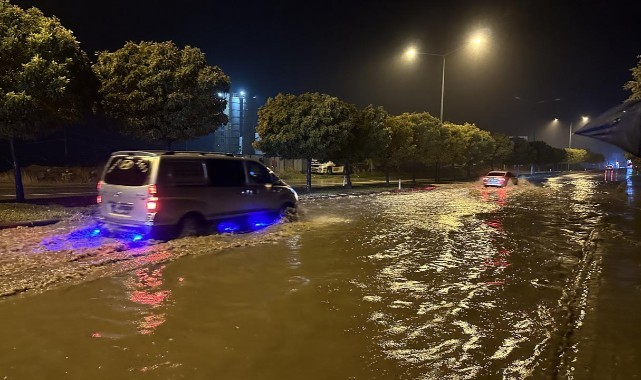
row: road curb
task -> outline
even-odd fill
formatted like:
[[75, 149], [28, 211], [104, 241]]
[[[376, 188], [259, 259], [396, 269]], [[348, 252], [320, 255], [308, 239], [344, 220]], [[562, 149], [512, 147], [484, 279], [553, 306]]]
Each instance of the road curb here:
[[54, 224], [60, 221], [60, 219], [51, 219], [47, 220], [43, 220], [23, 222], [0, 224], [0, 230], [5, 229], [21, 227], [29, 227], [44, 226]]

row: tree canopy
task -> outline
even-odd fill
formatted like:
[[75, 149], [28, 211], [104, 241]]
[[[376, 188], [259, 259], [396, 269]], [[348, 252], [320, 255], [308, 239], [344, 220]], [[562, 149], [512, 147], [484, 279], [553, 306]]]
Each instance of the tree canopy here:
[[98, 60], [93, 68], [100, 82], [101, 108], [107, 116], [114, 118], [121, 123], [123, 133], [148, 140], [165, 142], [170, 146], [173, 141], [196, 138], [213, 132], [228, 120], [224, 113], [226, 101], [216, 94], [229, 91], [230, 80], [219, 67], [208, 65], [203, 53], [196, 47], [186, 46], [181, 50], [171, 41], [165, 42], [128, 42], [120, 49], [114, 52], [103, 51], [98, 54]]
[[491, 133], [491, 135], [494, 140], [494, 148], [493, 152], [491, 156], [491, 165], [494, 170], [494, 164], [503, 164], [508, 162], [511, 154], [513, 150], [513, 145], [508, 136], [503, 134], [497, 133]]
[[444, 126], [449, 129], [451, 135], [456, 143], [451, 147], [450, 151], [454, 153], [453, 163], [464, 164], [467, 170], [468, 178], [471, 174], [471, 169], [473, 165], [487, 161], [491, 161], [495, 146], [494, 140], [489, 132], [481, 130], [473, 124], [466, 123], [462, 125], [448, 123]]
[[93, 99], [92, 92], [95, 86], [88, 59], [70, 30], [63, 27], [57, 18], [44, 16], [42, 12], [36, 8], [26, 10], [11, 4], [6, 0], [0, 0], [0, 137], [9, 140], [13, 158], [16, 186], [16, 197], [19, 202], [24, 200], [20, 169], [16, 157], [14, 143], [15, 139], [32, 139], [51, 133], [55, 128], [78, 119], [84, 109], [89, 110]]
[[387, 116], [385, 124], [385, 128], [389, 131], [390, 137], [389, 141], [379, 155], [373, 156], [374, 162], [384, 170], [387, 182], [389, 185], [389, 173], [391, 169], [398, 168], [412, 155], [413, 146], [412, 143], [412, 130], [411, 126], [403, 121], [403, 119], [395, 116]]
[[624, 88], [625, 89], [631, 92], [630, 96], [629, 96], [628, 100], [637, 100], [641, 99], [641, 55], [638, 56], [639, 60], [636, 66], [630, 69], [632, 76], [632, 80], [625, 83]]
[[439, 119], [427, 113], [405, 113], [392, 117], [392, 124], [399, 124], [393, 128], [409, 132], [409, 136], [405, 135], [400, 135], [409, 137], [409, 141], [402, 141], [405, 151], [396, 155], [396, 159], [403, 159], [410, 167], [412, 171], [413, 180], [415, 180], [415, 173], [417, 165], [421, 163], [436, 163], [442, 161], [443, 155], [447, 153], [447, 148], [444, 143], [448, 140], [445, 136], [446, 131], [442, 128], [442, 124]]
[[91, 72], [87, 56], [81, 49], [72, 32], [62, 26], [57, 18], [44, 16], [36, 7], [25, 10], [11, 4], [6, 0], [0, 0], [0, 138], [35, 138], [51, 132], [53, 127], [77, 119], [85, 106], [92, 100], [88, 94], [92, 83], [84, 82], [91, 79]]
[[388, 116], [387, 112], [381, 107], [377, 107], [370, 105], [362, 109], [357, 111], [354, 120], [354, 124], [349, 137], [339, 146], [337, 151], [332, 158], [332, 160], [345, 163], [346, 169], [346, 185], [351, 188], [351, 164], [375, 157], [379, 157], [389, 144], [391, 139], [391, 133], [386, 124]]
[[314, 158], [325, 161], [339, 155], [343, 146], [351, 141], [352, 135], [356, 122], [356, 107], [329, 95], [317, 93], [305, 93], [300, 95], [286, 94], [279, 94], [274, 98], [269, 98], [264, 106], [259, 109], [257, 131], [261, 139], [256, 141], [254, 146], [269, 155], [287, 158], [307, 158], [307, 188], [311, 189], [311, 159]]
[[588, 155], [588, 151], [584, 149], [570, 148], [565, 148], [566, 156], [566, 162], [569, 164], [576, 164], [580, 163], [587, 162]]

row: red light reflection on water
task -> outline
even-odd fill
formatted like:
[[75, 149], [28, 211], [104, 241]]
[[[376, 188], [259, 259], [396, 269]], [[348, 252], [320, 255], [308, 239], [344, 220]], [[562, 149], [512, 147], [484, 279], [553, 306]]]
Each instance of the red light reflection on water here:
[[[150, 334], [157, 328], [166, 322], [165, 314], [157, 312], [157, 309], [166, 304], [171, 295], [171, 290], [162, 290], [158, 289], [164, 284], [163, 271], [165, 267], [164, 265], [156, 269], [146, 268], [137, 270], [135, 273], [137, 281], [132, 281], [129, 285], [131, 292], [128, 298], [133, 302], [150, 308], [141, 310], [141, 319], [137, 321], [137, 326], [140, 333], [145, 335]], [[158, 252], [147, 256], [151, 262], [155, 262], [163, 256], [163, 252]], [[150, 258], [148, 256], [159, 256], [160, 257]]]
[[499, 219], [487, 219], [489, 220], [485, 220], [484, 223], [489, 226], [496, 229], [501, 230], [503, 227], [502, 221]]
[[[491, 240], [495, 252], [493, 256], [486, 258], [482, 265], [489, 273], [487, 274], [491, 276], [503, 275], [503, 271], [512, 264], [508, 259], [511, 255], [511, 251], [504, 247], [504, 242], [508, 239], [504, 230], [503, 220], [498, 216], [494, 217], [483, 220], [483, 223], [492, 228], [495, 232], [495, 236]], [[503, 208], [507, 203], [508, 193], [505, 188], [500, 188], [495, 190], [483, 190], [481, 194], [484, 202], [493, 203]], [[487, 286], [495, 286], [504, 285], [506, 281], [496, 277], [494, 280], [483, 282]]]
[[612, 169], [606, 169], [604, 174], [604, 178], [605, 182], [616, 182], [617, 180], [617, 171]]
[[166, 261], [173, 256], [167, 251], [161, 251], [148, 253], [143, 250], [140, 253], [140, 255], [137, 260], [139, 264], [156, 263], [160, 263]]
[[486, 202], [494, 202], [500, 206], [505, 206], [507, 202], [508, 196], [507, 190], [504, 188], [499, 188], [494, 190], [488, 190], [486, 189], [482, 191], [483, 200]]

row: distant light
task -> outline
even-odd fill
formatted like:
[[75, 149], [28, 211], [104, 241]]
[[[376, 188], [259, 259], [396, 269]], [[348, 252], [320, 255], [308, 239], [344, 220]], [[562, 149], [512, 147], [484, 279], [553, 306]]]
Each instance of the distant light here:
[[553, 122], [557, 122], [560, 120], [558, 118], [554, 118], [553, 121]]
[[222, 92], [218, 92], [218, 97], [223, 98], [224, 98], [224, 94]]
[[143, 235], [139, 234], [134, 234], [132, 238], [132, 241], [139, 241], [143, 239]]
[[418, 50], [413, 46], [411, 46], [407, 48], [403, 55], [404, 59], [408, 61], [412, 61], [415, 60], [418, 54]]
[[485, 39], [484, 37], [479, 35], [480, 36], [476, 36], [472, 37], [470, 41], [473, 45], [478, 46], [482, 45], [485, 41]]
[[476, 48], [478, 48], [484, 46], [488, 41], [488, 37], [489, 33], [487, 29], [484, 29], [477, 31], [470, 36], [469, 43], [475, 47]]
[[98, 236], [101, 232], [101, 230], [97, 228], [93, 230], [92, 231], [90, 234], [91, 238], [92, 237]]
[[588, 122], [590, 120], [588, 116], [582, 116], [582, 121], [584, 122]]
[[243, 96], [245, 96], [245, 92], [244, 91], [240, 91], [240, 95]]

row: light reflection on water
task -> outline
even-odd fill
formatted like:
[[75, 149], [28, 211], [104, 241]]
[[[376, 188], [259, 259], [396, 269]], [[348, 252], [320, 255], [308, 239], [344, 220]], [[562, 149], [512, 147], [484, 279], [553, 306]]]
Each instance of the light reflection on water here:
[[[389, 199], [380, 197], [381, 216], [370, 227], [374, 233], [363, 243], [376, 247], [378, 252], [368, 258], [381, 267], [363, 299], [375, 305], [369, 319], [381, 327], [380, 344], [387, 356], [405, 363], [423, 378], [471, 378], [499, 376], [523, 378], [532, 374], [545, 349], [549, 350], [555, 322], [553, 311], [561, 295], [562, 279], [550, 278], [543, 264], [547, 261], [565, 276], [570, 275], [570, 269], [558, 268], [555, 262], [563, 261], [555, 250], [541, 250], [543, 246], [557, 243], [571, 249], [572, 240], [563, 241], [564, 234], [573, 235], [577, 231], [568, 231], [560, 235], [556, 226], [567, 222], [567, 213], [584, 213], [584, 209], [566, 211], [565, 204], [555, 211], [560, 214], [542, 215], [536, 204], [525, 214], [519, 206], [524, 189], [508, 188], [504, 189], [464, 189], [448, 192], [446, 197], [438, 192], [408, 195]], [[547, 217], [551, 219], [534, 228], [561, 241], [543, 241], [533, 236], [529, 242], [514, 239], [514, 226], [542, 221]], [[566, 185], [552, 181], [551, 190], [544, 190], [541, 195], [560, 199], [568, 195], [556, 194]], [[575, 193], [585, 201], [590, 197], [590, 182], [578, 183]]]
[[[77, 369], [78, 373], [99, 374], [98, 366], [110, 366], [109, 375], [137, 379], [143, 371], [159, 378], [307, 378], [448, 379], [550, 377], [554, 374], [559, 335], [565, 333], [567, 288], [583, 253], [582, 247], [599, 218], [590, 191], [591, 179], [549, 180], [544, 187], [521, 185], [504, 189], [485, 189], [475, 184], [422, 192], [308, 200], [303, 206], [302, 221], [255, 237], [262, 242], [270, 235], [273, 244], [241, 245], [253, 236], [217, 236], [180, 240], [168, 245], [141, 248], [138, 260], [149, 264], [128, 274], [73, 289], [65, 299], [66, 305], [82, 305], [90, 298], [93, 308], [79, 315], [63, 305], [43, 309], [39, 301], [15, 311], [9, 325], [22, 326], [19, 316], [53, 315], [61, 320], [49, 323], [67, 340], [24, 338], [24, 329], [7, 333], [14, 345], [29, 350], [62, 346], [66, 353], [76, 347], [96, 355], [82, 362], [59, 365], [53, 360], [38, 364], [46, 369]], [[203, 254], [168, 263], [182, 251], [195, 251]], [[0, 353], [8, 353], [15, 362], [21, 357], [0, 342]], [[11, 373], [26, 374], [13, 368]]]

